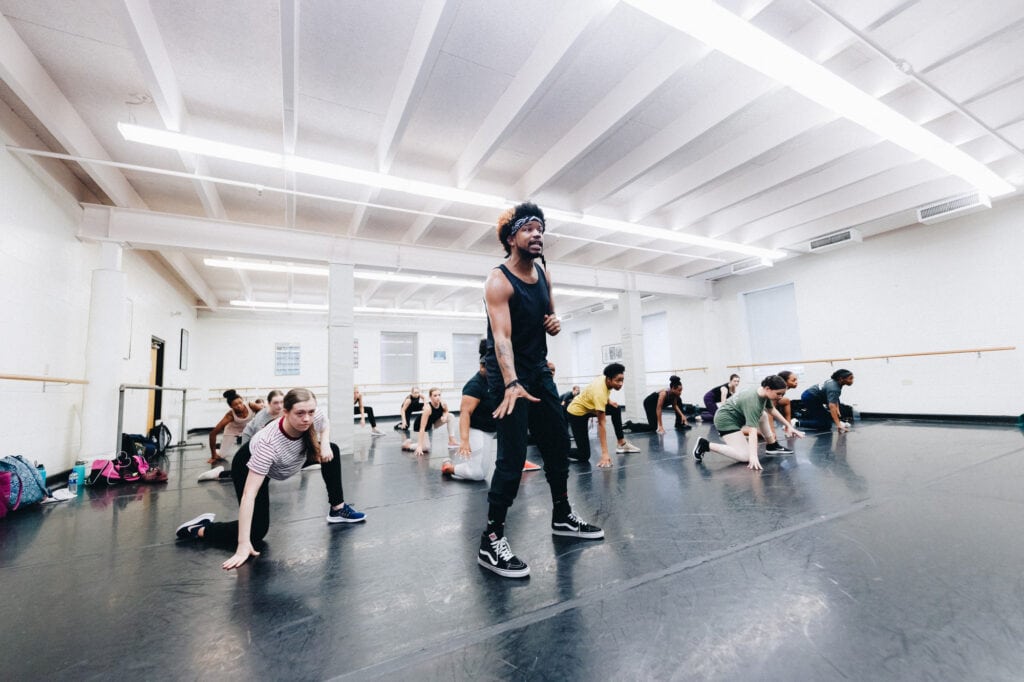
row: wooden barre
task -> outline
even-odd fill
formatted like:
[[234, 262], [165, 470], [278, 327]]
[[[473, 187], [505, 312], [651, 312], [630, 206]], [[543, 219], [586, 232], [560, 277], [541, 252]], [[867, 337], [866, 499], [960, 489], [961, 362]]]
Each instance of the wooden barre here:
[[65, 378], [41, 376], [6, 374], [0, 374], [0, 379], [16, 381], [29, 381], [49, 383], [74, 384], [88, 384], [88, 380]]
[[729, 368], [738, 368], [785, 365], [817, 364], [859, 360], [882, 359], [905, 357], [917, 357], [990, 352], [1009, 351], [1016, 350], [1016, 346], [1004, 346], [1002, 347], [994, 347], [911, 353], [899, 353], [849, 357], [808, 360], [782, 361], [759, 363], [725, 365]]
[[734, 364], [726, 365], [727, 368], [738, 368], [755, 367], [785, 365], [816, 364], [853, 360], [855, 358], [847, 357], [835, 358], [808, 360], [784, 361], [744, 364]]
[[862, 356], [851, 358], [855, 360], [884, 359], [900, 357], [914, 357], [971, 353], [994, 352], [1016, 350], [1016, 346], [1007, 346], [1003, 347], [997, 347], [983, 348], [928, 352]]

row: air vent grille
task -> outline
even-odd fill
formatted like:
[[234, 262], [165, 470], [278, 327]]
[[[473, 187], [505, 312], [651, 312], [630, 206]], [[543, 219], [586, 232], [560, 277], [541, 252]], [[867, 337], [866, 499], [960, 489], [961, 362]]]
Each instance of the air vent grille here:
[[972, 192], [918, 208], [918, 221], [924, 224], [931, 224], [991, 207], [991, 202], [988, 196], [977, 192]]

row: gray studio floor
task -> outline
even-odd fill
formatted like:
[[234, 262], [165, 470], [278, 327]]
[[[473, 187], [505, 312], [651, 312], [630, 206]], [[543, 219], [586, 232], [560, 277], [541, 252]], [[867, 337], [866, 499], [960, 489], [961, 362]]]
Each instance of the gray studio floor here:
[[550, 500], [543, 472], [525, 473], [519, 499], [509, 514], [508, 533], [513, 548], [533, 569], [528, 581], [504, 580], [476, 566], [475, 553], [486, 505], [486, 484], [441, 480], [444, 434], [434, 436], [439, 451], [427, 460], [399, 451], [400, 435], [383, 423], [387, 435], [374, 441], [360, 430], [355, 453], [342, 461], [347, 498], [370, 517], [364, 526], [326, 526], [326, 493], [317, 472], [272, 485], [272, 526], [262, 557], [233, 573], [219, 569], [228, 552], [175, 542], [174, 529], [181, 521], [206, 510], [235, 519], [237, 508], [231, 485], [195, 482], [208, 457], [206, 449], [171, 454], [170, 484], [86, 491], [76, 500], [17, 514], [0, 523], [0, 611], [5, 679], [573, 680], [877, 680], [882, 679], [1019, 680], [1024, 670], [1024, 438], [1017, 428], [862, 422], [847, 436], [826, 434], [797, 441], [794, 456], [768, 459], [760, 476], [711, 452], [700, 465], [688, 453], [707, 425], [684, 434], [630, 436], [643, 452], [616, 456], [612, 471], [573, 465], [569, 494], [580, 514], [606, 529], [605, 541], [576, 541], [549, 535]]

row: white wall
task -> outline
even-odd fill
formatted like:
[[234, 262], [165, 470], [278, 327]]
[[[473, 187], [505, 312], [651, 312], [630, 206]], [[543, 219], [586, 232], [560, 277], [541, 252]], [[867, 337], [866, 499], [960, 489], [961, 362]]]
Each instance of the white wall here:
[[[5, 197], [0, 206], [0, 373], [83, 379], [85, 374], [85, 352], [90, 300], [91, 271], [100, 265], [99, 246], [80, 242], [74, 237], [80, 212], [74, 199], [54, 190], [6, 152], [0, 152], [0, 183]], [[82, 385], [0, 380], [0, 455], [20, 454], [44, 464], [50, 473], [70, 469], [79, 449], [81, 429]], [[167, 340], [166, 385], [185, 385], [188, 374], [177, 371], [178, 333], [194, 317], [189, 300], [165, 278], [166, 273], [148, 257], [126, 251], [123, 261], [127, 295], [133, 302], [134, 318], [131, 339], [131, 359], [123, 360], [121, 375], [109, 378], [109, 390], [115, 393], [120, 383], [149, 383], [151, 335]], [[145, 428], [147, 405], [145, 392], [128, 394], [126, 430], [140, 431]], [[128, 346], [126, 330], [124, 345], [111, 351], [122, 357]], [[117, 434], [111, 433], [110, 440], [113, 449]], [[178, 407], [168, 399], [168, 410]]]
[[[262, 315], [225, 315], [202, 313], [197, 326], [203, 345], [202, 353], [193, 345], [194, 380], [197, 387], [196, 402], [189, 405], [189, 423], [190, 427], [211, 426], [228, 410], [219, 392], [232, 387], [251, 400], [271, 388], [312, 387], [322, 403], [326, 404], [327, 363], [327, 329], [325, 316], [294, 315], [285, 318]], [[396, 415], [410, 386], [380, 386], [380, 336], [382, 331], [417, 332], [418, 383], [425, 392], [432, 385], [440, 385], [451, 409], [457, 409], [459, 390], [468, 377], [453, 377], [452, 333], [486, 334], [485, 320], [460, 320], [425, 318], [365, 317], [359, 316], [353, 332], [359, 351], [358, 366], [355, 370], [355, 382], [379, 415]], [[301, 347], [301, 375], [280, 377], [274, 375], [274, 349], [277, 342], [298, 342]], [[444, 350], [448, 354], [445, 362], [433, 362], [433, 350]]]
[[[717, 283], [715, 300], [657, 298], [645, 304], [644, 314], [667, 311], [673, 342], [665, 354], [669, 368], [708, 366], [708, 372], [684, 372], [684, 401], [698, 403], [705, 390], [724, 381], [733, 370], [726, 365], [751, 362], [742, 294], [790, 282], [795, 286], [802, 358], [778, 358], [782, 360], [805, 360], [1019, 345], [1024, 336], [1024, 316], [1019, 313], [1024, 276], [1019, 260], [1024, 248], [1024, 197], [999, 203], [994, 209], [932, 226], [914, 226], [883, 234], [838, 251], [795, 258], [769, 269]], [[820, 382], [841, 366], [855, 372], [856, 384], [844, 391], [844, 400], [867, 412], [985, 415], [1017, 415], [1024, 411], [1024, 363], [1021, 349], [1010, 352], [850, 361], [792, 366], [804, 385]], [[593, 330], [595, 347], [619, 341], [614, 314], [575, 317], [563, 324], [563, 334], [588, 327]], [[750, 385], [776, 368], [739, 369], [743, 384]]]

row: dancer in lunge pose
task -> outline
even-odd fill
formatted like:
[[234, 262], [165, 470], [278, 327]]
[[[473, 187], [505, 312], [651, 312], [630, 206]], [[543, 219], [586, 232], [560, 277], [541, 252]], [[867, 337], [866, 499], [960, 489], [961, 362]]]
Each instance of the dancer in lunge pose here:
[[803, 433], [797, 430], [774, 407], [773, 402], [785, 394], [787, 382], [777, 375], [765, 377], [758, 388], [741, 391], [724, 403], [716, 414], [714, 422], [725, 444], [711, 443], [705, 438], [700, 438], [692, 453], [699, 462], [708, 451], [724, 455], [738, 461], [748, 463], [748, 469], [762, 470], [757, 453], [759, 432], [770, 446], [775, 440], [768, 422], [773, 417], [780, 421], [798, 438], [803, 437]]
[[239, 503], [239, 520], [226, 523], [214, 523], [214, 513], [203, 514], [180, 525], [176, 532], [178, 539], [190, 539], [236, 548], [234, 555], [221, 564], [224, 569], [237, 568], [259, 553], [254, 547], [266, 534], [270, 525], [269, 479], [285, 480], [298, 473], [306, 462], [315, 461], [322, 464], [321, 473], [327, 490], [330, 508], [326, 518], [328, 523], [352, 523], [365, 521], [365, 514], [357, 511], [345, 502], [342, 485], [340, 453], [337, 445], [329, 442], [329, 423], [324, 413], [318, 413], [315, 396], [308, 389], [299, 388], [288, 391], [283, 400], [284, 413], [275, 425], [262, 429], [236, 453], [232, 463], [232, 477]]

